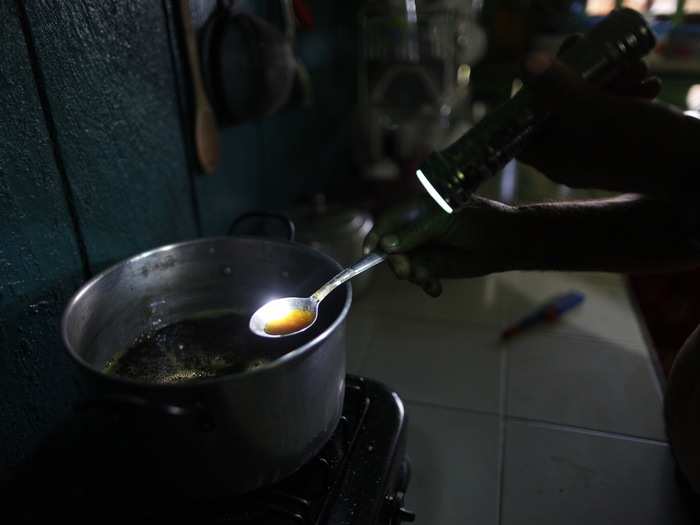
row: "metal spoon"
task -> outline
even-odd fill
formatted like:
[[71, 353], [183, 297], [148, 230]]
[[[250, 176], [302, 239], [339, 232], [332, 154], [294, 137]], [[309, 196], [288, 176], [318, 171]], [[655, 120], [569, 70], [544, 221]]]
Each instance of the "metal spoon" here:
[[[284, 337], [305, 331], [314, 324], [318, 316], [318, 305], [324, 299], [336, 288], [350, 279], [372, 268], [385, 260], [386, 254], [374, 252], [361, 259], [352, 266], [347, 268], [332, 278], [312, 295], [306, 298], [296, 297], [281, 298], [270, 301], [257, 310], [251, 318], [249, 326], [251, 331], [257, 335], [270, 338]], [[302, 322], [289, 331], [282, 333], [271, 333], [266, 330], [271, 322], [277, 322], [286, 318], [295, 312], [300, 312]]]

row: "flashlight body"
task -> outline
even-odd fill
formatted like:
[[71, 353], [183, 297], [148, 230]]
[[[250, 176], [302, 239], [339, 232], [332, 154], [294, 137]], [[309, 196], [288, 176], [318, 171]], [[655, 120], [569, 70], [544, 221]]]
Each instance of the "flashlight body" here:
[[[497, 173], [519, 153], [535, 130], [546, 120], [548, 115], [534, 112], [532, 92], [524, 85], [512, 98], [490, 113], [447, 149], [432, 154], [420, 169], [428, 183], [422, 181], [426, 188], [432, 187], [431, 194], [440, 194], [443, 208], [457, 211], [463, 207], [480, 184]], [[623, 8], [614, 11], [595, 26], [580, 40], [562, 54], [559, 59], [574, 69], [586, 80], [598, 85], [604, 85], [626, 65], [642, 58], [655, 48], [656, 40], [644, 17], [633, 9]]]

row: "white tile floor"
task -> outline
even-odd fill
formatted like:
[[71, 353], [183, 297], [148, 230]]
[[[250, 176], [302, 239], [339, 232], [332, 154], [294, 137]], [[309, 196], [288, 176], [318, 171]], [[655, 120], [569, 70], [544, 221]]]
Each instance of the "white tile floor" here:
[[[692, 523], [679, 499], [673, 476], [673, 465], [663, 431], [661, 393], [645, 340], [620, 276], [599, 274], [510, 273], [472, 280], [447, 282], [445, 295], [434, 301], [407, 283], [396, 281], [384, 267], [375, 270], [371, 291], [355, 301], [349, 318], [349, 371], [385, 382], [400, 394], [408, 406], [408, 451], [413, 464], [413, 478], [406, 501], [418, 514], [417, 524], [436, 525], [595, 524], [679, 524]], [[498, 343], [498, 334], [508, 323], [555, 294], [574, 288], [586, 293], [586, 302], [557, 324], [540, 328], [504, 344]]]

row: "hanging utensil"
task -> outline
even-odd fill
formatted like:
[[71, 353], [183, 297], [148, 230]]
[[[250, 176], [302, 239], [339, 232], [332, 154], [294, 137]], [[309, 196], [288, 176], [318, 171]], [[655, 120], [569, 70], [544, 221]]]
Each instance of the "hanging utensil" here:
[[[201, 29], [201, 38], [204, 81], [222, 126], [234, 126], [269, 116], [289, 107], [310, 106], [312, 98], [312, 87], [308, 72], [300, 60], [295, 56], [294, 47], [297, 27], [294, 6], [289, 0], [280, 0], [282, 24], [279, 28], [274, 24], [244, 9], [235, 1], [220, 4]], [[307, 9], [302, 28], [308, 28], [310, 13]]]
[[198, 162], [203, 172], [210, 175], [215, 172], [219, 162], [220, 154], [218, 123], [205, 89], [200, 66], [198, 49], [192, 21], [189, 0], [181, 0], [181, 17], [187, 48], [189, 66], [193, 89], [195, 117], [194, 122], [194, 140], [196, 148]]

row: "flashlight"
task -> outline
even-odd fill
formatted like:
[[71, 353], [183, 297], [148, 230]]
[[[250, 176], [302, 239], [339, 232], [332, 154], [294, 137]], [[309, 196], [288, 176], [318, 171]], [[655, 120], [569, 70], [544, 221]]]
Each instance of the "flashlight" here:
[[[464, 207], [480, 184], [497, 173], [522, 150], [528, 139], [549, 116], [534, 112], [532, 92], [525, 85], [509, 100], [482, 119], [461, 138], [442, 152], [433, 153], [416, 174], [424, 188], [444, 211], [451, 213]], [[626, 65], [637, 61], [653, 50], [656, 44], [655, 36], [643, 16], [633, 9], [624, 8], [615, 10], [590, 30], [584, 37], [561, 54], [560, 60], [574, 69], [586, 80], [598, 85], [605, 85]]]

